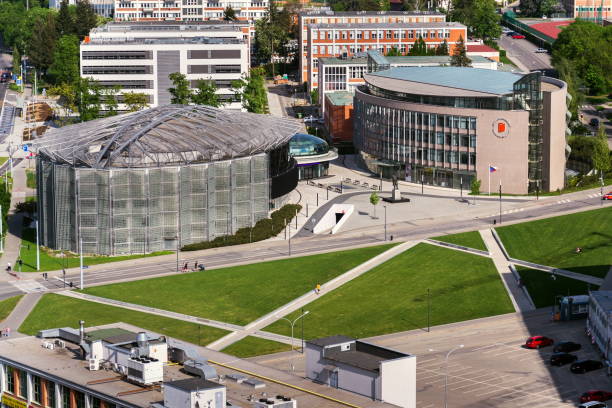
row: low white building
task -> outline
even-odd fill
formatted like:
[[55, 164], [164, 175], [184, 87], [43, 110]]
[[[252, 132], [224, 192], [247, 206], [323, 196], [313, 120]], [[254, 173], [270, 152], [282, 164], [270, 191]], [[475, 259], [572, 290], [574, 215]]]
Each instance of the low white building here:
[[612, 316], [612, 291], [607, 291], [591, 291], [589, 295], [590, 297], [587, 322], [587, 330], [592, 341], [600, 350], [605, 359], [608, 366], [609, 371], [612, 366], [612, 326], [610, 325]]
[[317, 339], [306, 342], [305, 353], [307, 378], [337, 388], [342, 389], [366, 396], [375, 400], [396, 405], [403, 408], [416, 408], [416, 356], [389, 349], [342, 335]]
[[[243, 107], [231, 88], [231, 83], [249, 72], [249, 46], [244, 33], [239, 27], [232, 25], [203, 25], [195, 29], [167, 30], [161, 25], [131, 23], [119, 25], [111, 24], [100, 29], [94, 29], [82, 43], [80, 48], [81, 76], [94, 79], [104, 87], [119, 87], [117, 98], [120, 110], [124, 110], [123, 95], [129, 92], [143, 93], [147, 95], [149, 106], [154, 107], [170, 103], [171, 97], [168, 88], [173, 86], [169, 78], [170, 73], [179, 72], [185, 74], [192, 88], [197, 87], [198, 80], [210, 80], [215, 83], [219, 97], [224, 102], [223, 109], [239, 110]], [[159, 30], [150, 30], [156, 26]]]

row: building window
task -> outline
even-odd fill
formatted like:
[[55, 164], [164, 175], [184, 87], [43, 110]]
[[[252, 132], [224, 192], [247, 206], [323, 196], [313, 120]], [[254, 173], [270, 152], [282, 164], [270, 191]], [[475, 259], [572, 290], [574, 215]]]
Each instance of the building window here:
[[408, 31], [408, 38], [410, 39], [414, 39], [414, 31]]
[[76, 405], [75, 408], [85, 408], [85, 394], [81, 392], [75, 391], [74, 390], [75, 397], [75, 401]]
[[[369, 36], [370, 32], [368, 31], [364, 31], [363, 34], [363, 38], [365, 39], [369, 39]], [[360, 30], [358, 33], [358, 39], [361, 39], [361, 35], [362, 33]]]
[[55, 383], [50, 381], [46, 381], [47, 398], [46, 405], [47, 407], [54, 408], [56, 407], [56, 402]]
[[318, 31], [314, 30], [312, 32], [312, 36], [314, 40], [317, 40], [318, 38]]
[[27, 399], [28, 384], [27, 379], [27, 374], [25, 371], [21, 370], [19, 373], [19, 394], [22, 398]]
[[344, 30], [342, 33], [342, 39], [347, 39], [347, 34]]
[[315, 55], [318, 53], [318, 46], [312, 46], [312, 54]]
[[10, 366], [5, 366], [6, 374], [6, 376], [7, 392], [11, 393], [15, 393], [14, 369]]
[[62, 385], [61, 390], [62, 408], [71, 408], [70, 405], [70, 389]]
[[42, 393], [41, 392], [41, 381], [40, 377], [36, 376], [32, 376], [32, 383], [33, 387], [32, 394], [32, 400], [40, 405]]

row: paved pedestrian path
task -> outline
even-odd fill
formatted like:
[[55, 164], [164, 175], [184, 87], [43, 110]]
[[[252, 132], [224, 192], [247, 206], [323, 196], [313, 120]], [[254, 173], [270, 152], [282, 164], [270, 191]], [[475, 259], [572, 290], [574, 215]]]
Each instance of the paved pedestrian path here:
[[15, 337], [23, 337], [24, 335], [18, 332], [18, 329], [37, 304], [43, 294], [39, 293], [31, 293], [23, 296], [9, 315], [4, 321], [0, 323], [2, 331], [10, 327], [10, 337], [1, 337], [0, 339], [3, 340], [9, 339]]
[[208, 345], [208, 347], [214, 350], [221, 350], [247, 336], [259, 333], [261, 329], [276, 321], [281, 317], [286, 315], [299, 309], [323, 295], [362, 275], [377, 266], [418, 244], [421, 241], [408, 241], [394, 247], [378, 255], [324, 284], [321, 285], [321, 294], [316, 294], [313, 290], [299, 297], [254, 321], [245, 326], [243, 331], [235, 331]]
[[[4, 251], [0, 259], [0, 264], [3, 270], [6, 268], [9, 262], [15, 270], [16, 262], [19, 256], [23, 223], [23, 214], [15, 212], [15, 207], [17, 203], [25, 201], [26, 193], [26, 178], [25, 169], [26, 163], [23, 161], [14, 167], [12, 175], [13, 179], [11, 201], [11, 207], [8, 214], [8, 229], [7, 234], [4, 240]], [[15, 275], [5, 274], [0, 274], [0, 280], [14, 280], [19, 278]]]
[[502, 249], [494, 237], [491, 229], [486, 229], [484, 230], [480, 230], [479, 232], [485, 244], [510, 298], [514, 307], [516, 312], [525, 312], [535, 310], [534, 306], [519, 286], [510, 269], [510, 265]]

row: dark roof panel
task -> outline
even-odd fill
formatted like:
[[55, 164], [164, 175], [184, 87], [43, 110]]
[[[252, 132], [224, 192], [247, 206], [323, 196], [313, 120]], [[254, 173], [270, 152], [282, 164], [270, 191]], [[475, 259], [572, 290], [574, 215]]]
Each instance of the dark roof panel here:
[[307, 341], [307, 343], [323, 347], [331, 346], [348, 342], [355, 341], [355, 339], [351, 337], [343, 335], [336, 335]]

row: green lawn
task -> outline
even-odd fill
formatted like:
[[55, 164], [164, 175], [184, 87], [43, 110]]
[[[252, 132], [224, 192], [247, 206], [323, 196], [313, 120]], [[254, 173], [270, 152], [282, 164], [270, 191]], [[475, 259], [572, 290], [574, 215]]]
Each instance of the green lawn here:
[[[223, 349], [222, 352], [242, 358], [246, 358], [260, 355], [269, 354], [286, 351], [291, 351], [291, 345], [281, 343], [253, 336], [249, 336]], [[299, 339], [294, 343], [294, 347], [301, 347], [301, 343]]]
[[0, 166], [2, 165], [9, 160], [9, 157], [0, 157]]
[[15, 307], [20, 299], [24, 296], [22, 295], [17, 295], [19, 296], [14, 296], [0, 301], [0, 322], [5, 320]]
[[[516, 268], [534, 303], [537, 308], [546, 307], [552, 305], [557, 295], [563, 295], [561, 296], [587, 294], [589, 286], [587, 283], [560, 276], [555, 276], [555, 279], [552, 279], [552, 275], [546, 272], [525, 268]], [[590, 285], [591, 290], [597, 290], [598, 286]]]
[[26, 170], [26, 186], [29, 188], [36, 189], [36, 172], [33, 170]]
[[[23, 229], [22, 245], [20, 252], [20, 257], [23, 261], [22, 272], [36, 272], [36, 236], [35, 229], [29, 228]], [[79, 257], [73, 254], [66, 257], [56, 257], [42, 250], [40, 252], [40, 271], [48, 271], [59, 270], [65, 268], [70, 268], [79, 267], [80, 263]], [[142, 253], [137, 255], [115, 256], [92, 256], [84, 257], [84, 265], [93, 265], [142, 258]], [[145, 255], [148, 257], [174, 253], [171, 251], [163, 251]]]
[[215, 328], [130, 310], [96, 303], [54, 294], [44, 294], [33, 310], [20, 327], [19, 331], [25, 334], [35, 335], [39, 330], [60, 327], [78, 327], [78, 320], [84, 320], [86, 326], [93, 326], [114, 323], [119, 321], [189, 342], [196, 344], [205, 345], [226, 335], [227, 331]]
[[[612, 232], [610, 228], [612, 224], [612, 207], [572, 214], [496, 228], [497, 232], [511, 257], [523, 260], [574, 271], [580, 273], [604, 278], [612, 264]], [[582, 254], [575, 254], [576, 247], [584, 248]]]
[[467, 232], [448, 235], [432, 238], [436, 240], [459, 245], [479, 250], [488, 251], [478, 231], [471, 231]]
[[377, 246], [253, 264], [131, 282], [88, 288], [84, 291], [90, 294], [192, 315], [236, 324], [244, 325], [313, 289], [317, 283], [324, 283], [390, 248], [392, 245]]
[[[430, 290], [431, 315], [431, 326], [513, 312], [514, 309], [496, 270], [490, 259], [428, 244], [420, 244], [374, 269], [316, 300], [305, 307], [311, 313], [304, 318], [304, 330], [306, 339], [342, 334], [359, 338], [427, 327], [428, 289]], [[285, 320], [279, 320], [265, 329], [273, 332], [290, 335], [290, 326]], [[288, 315], [289, 319], [297, 318], [299, 312]]]

